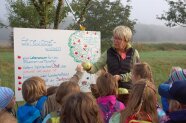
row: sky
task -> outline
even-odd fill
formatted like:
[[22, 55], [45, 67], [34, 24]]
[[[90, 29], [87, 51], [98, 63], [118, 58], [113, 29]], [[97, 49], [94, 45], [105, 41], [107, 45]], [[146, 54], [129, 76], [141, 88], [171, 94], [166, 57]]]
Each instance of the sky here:
[[[147, 24], [151, 24], [162, 25], [165, 23], [163, 21], [156, 19], [156, 15], [161, 15], [163, 12], [168, 10], [168, 6], [165, 0], [132, 0], [131, 4], [133, 8], [132, 9], [131, 15], [131, 19], [136, 19], [138, 20], [137, 23]], [[5, 4], [5, 0], [0, 0], [0, 12], [1, 10], [0, 16], [0, 20], [1, 20], [5, 21], [7, 18], [7, 14]], [[125, 3], [125, 1], [127, 0], [121, 0], [124, 5]]]
[[[157, 14], [158, 15], [160, 16], [163, 12], [168, 10], [169, 8], [169, 7], [166, 1], [164, 0], [132, 0], [131, 6], [132, 5], [131, 15], [131, 19], [135, 19], [139, 20], [137, 21], [138, 23], [149, 24], [163, 25], [164, 23], [163, 21], [156, 19]], [[123, 1], [125, 0], [121, 0]]]

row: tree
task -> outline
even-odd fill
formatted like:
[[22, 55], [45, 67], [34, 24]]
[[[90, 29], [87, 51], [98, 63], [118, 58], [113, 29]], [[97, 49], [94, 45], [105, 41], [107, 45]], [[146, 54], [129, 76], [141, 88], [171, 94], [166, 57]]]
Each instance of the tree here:
[[[70, 10], [68, 6], [65, 6], [64, 1], [65, 0], [17, 0], [13, 1], [11, 0], [7, 0], [7, 8], [9, 12], [9, 17], [8, 17], [10, 24], [11, 27], [22, 27], [29, 28], [27, 27], [34, 28], [51, 28], [51, 26], [52, 24], [54, 29], [58, 29], [59, 25], [62, 21], [67, 15]], [[85, 13], [87, 7], [91, 0], [86, 0], [85, 5], [79, 13], [80, 13], [80, 17]], [[80, 23], [81, 19], [81, 17], [80, 20], [76, 23]]]
[[[80, 24], [83, 24], [86, 28], [88, 30], [101, 31], [102, 40], [103, 39], [107, 38], [111, 38], [113, 28], [119, 25], [124, 25], [129, 26], [134, 32], [134, 24], [136, 23], [135, 20], [131, 20], [129, 19], [132, 7], [129, 5], [123, 6], [123, 5], [120, 0], [115, 0], [117, 1], [110, 2], [110, 0], [104, 0], [100, 1], [96, 0], [92, 0], [87, 8], [87, 10], [85, 14], [84, 13], [84, 18], [85, 20]], [[79, 13], [82, 8], [81, 7], [83, 6], [84, 0], [72, 0], [71, 7], [72, 5], [73, 10], [75, 10], [76, 11], [75, 16], [76, 14], [76, 18], [78, 18], [80, 17], [80, 13]], [[73, 29], [75, 25], [72, 25], [71, 28], [73, 27]], [[128, 5], [130, 2], [131, 1], [128, 1]], [[82, 20], [84, 19], [82, 18], [81, 18]]]
[[[8, 26], [12, 27], [16, 27], [33, 28], [51, 28], [52, 24], [54, 29], [58, 29], [59, 27], [59, 25], [62, 21], [67, 15], [69, 10], [68, 8], [69, 7], [64, 5], [64, 1], [62, 0], [7, 0], [7, 8], [9, 13], [8, 17], [10, 25]], [[87, 0], [86, 5], [84, 6], [80, 15], [84, 14], [86, 8], [91, 0]], [[1, 28], [7, 26], [0, 22], [0, 26]], [[11, 34], [10, 39], [13, 39], [13, 32], [12, 35]], [[77, 21], [80, 22], [80, 21], [81, 20]], [[12, 40], [11, 40], [12, 42], [14, 41]]]
[[160, 18], [158, 15], [157, 18], [161, 20], [165, 20], [166, 21], [165, 25], [171, 27], [180, 25], [178, 26], [181, 26], [186, 27], [186, 2], [185, 2], [182, 0], [173, 1], [171, 0], [166, 0], [169, 6], [170, 7], [168, 11], [163, 14], [161, 14]]
[[50, 27], [53, 23], [54, 25], [53, 29], [54, 28], [57, 29], [59, 25], [63, 18], [65, 18], [67, 14], [66, 7], [63, 6], [63, 0], [58, 0], [58, 2], [56, 6], [53, 4], [55, 2], [52, 0], [19, 0], [15, 1], [7, 0], [8, 4], [9, 16], [8, 18], [10, 23], [10, 26], [13, 27], [22, 27], [29, 28], [27, 27], [34, 28], [52, 28]]
[[7, 28], [8, 26], [4, 24], [0, 21], [0, 28]]

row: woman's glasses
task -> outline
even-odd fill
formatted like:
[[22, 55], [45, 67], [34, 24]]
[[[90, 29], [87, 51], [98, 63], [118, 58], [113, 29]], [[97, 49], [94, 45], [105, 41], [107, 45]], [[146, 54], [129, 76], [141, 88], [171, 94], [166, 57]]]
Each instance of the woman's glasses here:
[[123, 39], [116, 37], [112, 37], [111, 40], [114, 41], [119, 41], [119, 42], [123, 41]]

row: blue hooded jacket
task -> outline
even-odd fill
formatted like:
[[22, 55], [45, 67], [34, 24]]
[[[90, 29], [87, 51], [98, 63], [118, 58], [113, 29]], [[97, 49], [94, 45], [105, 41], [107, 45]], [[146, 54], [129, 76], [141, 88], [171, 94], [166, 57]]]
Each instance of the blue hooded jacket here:
[[186, 110], [179, 110], [181, 111], [177, 111], [169, 113], [168, 115], [170, 119], [171, 120], [169, 120], [165, 123], [186, 123]]

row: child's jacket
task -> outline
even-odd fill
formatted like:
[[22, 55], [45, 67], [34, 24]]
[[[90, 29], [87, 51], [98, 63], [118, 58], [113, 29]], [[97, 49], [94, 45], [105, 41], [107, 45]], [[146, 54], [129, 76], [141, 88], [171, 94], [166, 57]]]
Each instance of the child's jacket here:
[[101, 113], [103, 118], [105, 122], [106, 123], [108, 123], [111, 116], [116, 112], [123, 110], [125, 107], [123, 103], [117, 100], [115, 95], [111, 95], [109, 96], [99, 97], [97, 100], [97, 102], [101, 110]]

